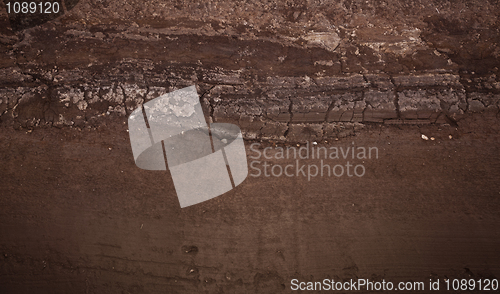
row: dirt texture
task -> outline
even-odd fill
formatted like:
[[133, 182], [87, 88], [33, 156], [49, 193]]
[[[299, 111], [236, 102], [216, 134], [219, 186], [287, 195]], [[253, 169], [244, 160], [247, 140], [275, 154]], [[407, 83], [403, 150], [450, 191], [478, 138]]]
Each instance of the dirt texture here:
[[[2, 128], [1, 154], [0, 243], [0, 293], [291, 293], [291, 279], [318, 281], [328, 278], [340, 281], [359, 278], [397, 282], [441, 280], [441, 291], [446, 279], [492, 279], [500, 277], [500, 231], [499, 227], [500, 195], [500, 138], [497, 121], [486, 121], [479, 117], [457, 128], [449, 126], [370, 126], [346, 137], [317, 145], [326, 147], [375, 146], [379, 148], [379, 159], [351, 160], [351, 164], [364, 164], [367, 173], [362, 177], [318, 177], [255, 176], [253, 169], [246, 181], [225, 195], [181, 210], [169, 172], [141, 170], [135, 166], [124, 122], [110, 122], [96, 130], [58, 129], [36, 129], [29, 133]], [[246, 142], [249, 164], [257, 154], [249, 148], [253, 142]], [[259, 158], [271, 164], [283, 164], [295, 161]], [[302, 164], [319, 164], [317, 160], [302, 160]], [[327, 163], [345, 164], [347, 160], [334, 160]], [[262, 142], [261, 148], [274, 146], [269, 142]], [[422, 133], [430, 139], [423, 141]]]
[[[2, 123], [18, 128], [31, 128], [42, 125], [57, 126], [94, 127], [102, 116], [113, 115], [124, 116], [147, 101], [178, 88], [197, 84], [209, 121], [239, 123], [248, 139], [262, 138], [286, 141], [290, 133], [295, 133], [305, 124], [316, 130], [328, 128], [330, 123], [380, 123], [399, 124], [454, 123], [473, 112], [485, 112], [490, 116], [498, 116], [500, 96], [499, 66], [500, 58], [499, 10], [496, 1], [414, 1], [297, 1], [232, 3], [228, 1], [200, 3], [185, 1], [87, 1], [75, 4], [67, 1], [64, 15], [40, 25], [21, 29], [15, 17], [4, 12], [5, 23], [14, 25], [4, 27], [0, 45], [3, 53], [0, 64], [3, 77], [0, 81], [0, 111]], [[315, 137], [323, 137], [323, 132], [316, 132]]]
[[[374, 281], [417, 282], [441, 281], [441, 293], [446, 279], [500, 279], [500, 4], [496, 1], [461, 0], [377, 1], [373, 0], [215, 1], [59, 0], [62, 12], [52, 15], [20, 15], [7, 12], [7, 0], [0, 2], [0, 293], [291, 293], [291, 279], [303, 281], [366, 279]], [[364, 165], [366, 172], [362, 177], [251, 176], [227, 194], [181, 210], [169, 172], [141, 170], [134, 165], [126, 118], [134, 110], [158, 96], [195, 84], [208, 122], [236, 123], [243, 130], [249, 165], [255, 152], [250, 145], [258, 142], [261, 153], [265, 148], [313, 146], [334, 147], [378, 147], [378, 159], [352, 159], [352, 163]], [[292, 164], [294, 160], [258, 159], [273, 164]], [[306, 159], [303, 164], [319, 164], [318, 159]], [[346, 158], [332, 162], [346, 165]]]

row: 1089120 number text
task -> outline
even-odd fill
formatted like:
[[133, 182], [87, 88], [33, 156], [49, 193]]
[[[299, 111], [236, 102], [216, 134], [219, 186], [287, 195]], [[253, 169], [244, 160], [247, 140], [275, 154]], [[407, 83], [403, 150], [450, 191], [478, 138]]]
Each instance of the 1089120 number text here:
[[40, 3], [34, 2], [6, 2], [7, 13], [11, 13], [20, 14], [20, 13], [25, 14], [31, 13], [32, 14], [36, 13], [51, 14], [55, 14], [59, 13], [60, 9], [60, 4], [57, 2], [38, 2]]

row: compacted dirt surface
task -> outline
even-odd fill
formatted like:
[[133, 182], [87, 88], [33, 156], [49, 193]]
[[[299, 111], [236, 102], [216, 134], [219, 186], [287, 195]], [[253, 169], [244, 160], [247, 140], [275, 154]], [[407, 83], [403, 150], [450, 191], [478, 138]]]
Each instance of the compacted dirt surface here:
[[[370, 125], [347, 135], [315, 146], [338, 147], [378, 147], [378, 158], [350, 160], [351, 164], [362, 164], [366, 169], [365, 176], [317, 177], [255, 176], [258, 172], [252, 168], [247, 179], [232, 191], [200, 204], [181, 209], [169, 173], [164, 171], [146, 171], [135, 167], [124, 119], [112, 119], [96, 130], [58, 129], [36, 129], [30, 132], [2, 128], [0, 200], [0, 293], [272, 293], [291, 292], [291, 280], [308, 281], [363, 279], [397, 282], [426, 282], [440, 280], [442, 290], [446, 279], [495, 279], [500, 277], [500, 137], [498, 120], [479, 117], [465, 121], [456, 128], [448, 125], [400, 126]], [[274, 142], [246, 141], [249, 165], [266, 146], [272, 148], [266, 155], [272, 156], [277, 149]], [[260, 162], [284, 165], [296, 161], [261, 158]], [[325, 160], [325, 163], [345, 165], [348, 159]], [[304, 164], [319, 164], [318, 159], [299, 160]], [[292, 147], [297, 144], [276, 145]]]
[[[306, 293], [319, 293], [315, 283], [367, 280], [374, 283], [403, 283], [407, 291], [361, 288], [333, 290], [340, 293], [387, 292], [499, 293], [500, 261], [500, 4], [494, 0], [417, 0], [285, 0], [281, 1], [101, 0], [51, 0], [53, 13], [23, 13], [14, 1], [0, 1], [0, 293], [291, 293], [309, 286], [314, 289]], [[164, 94], [195, 84], [207, 122], [237, 124], [242, 130], [250, 172], [246, 180], [231, 191], [213, 199], [181, 210], [170, 171], [146, 171], [135, 166], [126, 118], [141, 105]], [[309, 147], [309, 158], [279, 158], [280, 150], [300, 150]], [[311, 157], [319, 150], [339, 150], [339, 158]], [[352, 150], [378, 150], [377, 156], [351, 156]], [[326, 163], [334, 170], [330, 175], [320, 167]], [[47, 6], [46, 1], [33, 0], [38, 5]]]

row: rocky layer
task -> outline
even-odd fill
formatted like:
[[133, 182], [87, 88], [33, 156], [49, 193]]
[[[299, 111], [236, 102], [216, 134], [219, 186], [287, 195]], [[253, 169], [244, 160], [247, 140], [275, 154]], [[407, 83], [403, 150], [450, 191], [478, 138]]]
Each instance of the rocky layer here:
[[327, 137], [345, 127], [355, 128], [356, 124], [375, 123], [400, 124], [455, 123], [463, 117], [476, 112], [498, 116], [500, 112], [500, 83], [498, 70], [500, 63], [500, 35], [498, 29], [498, 4], [494, 2], [461, 1], [452, 5], [446, 2], [420, 1], [412, 3], [361, 1], [344, 1], [328, 3], [316, 1], [257, 2], [249, 2], [238, 5], [228, 2], [199, 4], [186, 1], [168, 2], [164, 1], [128, 2], [82, 0], [63, 15], [38, 26], [23, 28], [4, 8], [0, 45], [3, 54], [0, 60], [0, 123], [19, 128], [31, 128], [43, 125], [62, 127], [96, 127], [105, 116], [125, 116], [145, 102], [163, 94], [188, 85], [197, 84], [208, 121], [238, 123], [249, 138], [296, 139], [300, 138], [319, 139]]

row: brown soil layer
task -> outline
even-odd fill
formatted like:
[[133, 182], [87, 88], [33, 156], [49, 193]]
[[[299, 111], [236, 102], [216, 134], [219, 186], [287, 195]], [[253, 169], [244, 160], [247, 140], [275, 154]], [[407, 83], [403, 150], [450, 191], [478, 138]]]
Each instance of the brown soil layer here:
[[[27, 18], [7, 13], [6, 0], [0, 2], [0, 293], [290, 293], [291, 280], [312, 281], [364, 278], [376, 281], [422, 281], [452, 279], [500, 278], [500, 151], [500, 6], [497, 1], [458, 0], [380, 1], [351, 0], [331, 1], [173, 1], [63, 0], [64, 13]], [[266, 147], [312, 143], [327, 147], [350, 146], [379, 147], [379, 158], [358, 162], [367, 168], [364, 177], [251, 177], [226, 195], [181, 210], [169, 172], [144, 171], [134, 165], [127, 129], [127, 115], [145, 102], [172, 91], [195, 83], [208, 121], [237, 123], [242, 129], [249, 156], [253, 154], [249, 144], [259, 143]], [[304, 164], [318, 164], [317, 160], [304, 160]], [[282, 162], [269, 158], [271, 165]]]
[[[95, 130], [59, 129], [36, 129], [30, 132], [2, 128], [0, 180], [0, 236], [0, 289], [2, 293], [289, 293], [292, 278], [303, 281], [320, 281], [325, 278], [335, 279], [366, 278], [376, 281], [424, 281], [449, 278], [500, 278], [499, 230], [500, 188], [500, 141], [498, 121], [478, 117], [464, 122], [457, 128], [449, 126], [370, 126], [348, 137], [321, 143], [317, 146], [359, 146], [379, 148], [379, 159], [353, 161], [366, 167], [364, 177], [316, 177], [308, 181], [306, 177], [249, 177], [236, 189], [214, 199], [184, 209], [180, 208], [169, 172], [141, 170], [135, 166], [124, 122], [113, 120]], [[250, 163], [255, 152], [247, 148]], [[304, 164], [319, 164], [317, 160], [309, 159]], [[266, 161], [272, 164], [284, 162], [275, 159]], [[262, 147], [274, 146], [264, 141]]]

